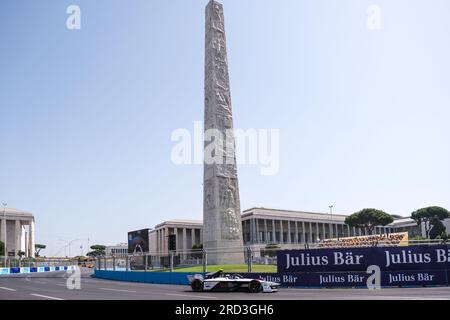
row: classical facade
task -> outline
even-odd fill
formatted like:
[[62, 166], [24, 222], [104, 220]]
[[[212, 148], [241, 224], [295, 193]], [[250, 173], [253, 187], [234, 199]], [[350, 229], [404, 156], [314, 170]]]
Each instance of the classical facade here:
[[27, 257], [35, 257], [35, 221], [34, 217], [31, 213], [11, 208], [2, 208], [0, 211], [0, 241], [5, 242], [5, 235], [6, 237], [6, 250], [7, 254], [17, 256], [19, 251], [23, 251]]
[[160, 224], [156, 225], [154, 229], [149, 232], [149, 250], [151, 254], [167, 255], [169, 251], [169, 235], [176, 235], [176, 251], [184, 253], [185, 252], [191, 250], [194, 245], [198, 245], [203, 243], [203, 222], [196, 220], [170, 220], [172, 221], [167, 221]]
[[[365, 231], [359, 228], [351, 227], [345, 224], [346, 215], [338, 214], [321, 213], [300, 211], [293, 211], [262, 208], [253, 208], [243, 212], [242, 218], [244, 242], [247, 245], [288, 244], [295, 244], [316, 243], [326, 239], [339, 238], [365, 235]], [[402, 232], [408, 232], [410, 237], [419, 236], [424, 236], [424, 228], [417, 225], [415, 221], [410, 218], [395, 219], [394, 222], [386, 226], [380, 226], [375, 228], [374, 233], [379, 234]]]
[[114, 246], [106, 246], [105, 251], [106, 256], [123, 256], [128, 254], [128, 244], [126, 243], [122, 243]]
[[[245, 246], [250, 246], [254, 248], [263, 248], [268, 244], [280, 244], [287, 248], [307, 244], [313, 244], [323, 240], [341, 237], [360, 236], [365, 235], [365, 231], [359, 228], [352, 228], [345, 224], [346, 215], [314, 212], [285, 210], [264, 208], [251, 208], [243, 212], [241, 217], [242, 225], [242, 234]], [[150, 251], [163, 255], [168, 254], [168, 235], [176, 234], [176, 251], [181, 253], [192, 248], [193, 244], [203, 244], [203, 221], [181, 220], [173, 220], [158, 225], [151, 231], [150, 244]], [[425, 226], [418, 226], [415, 221], [410, 218], [401, 218], [384, 227], [375, 227], [375, 233], [389, 233], [408, 232], [409, 237], [420, 236], [425, 236]], [[443, 222], [450, 232], [450, 218]]]

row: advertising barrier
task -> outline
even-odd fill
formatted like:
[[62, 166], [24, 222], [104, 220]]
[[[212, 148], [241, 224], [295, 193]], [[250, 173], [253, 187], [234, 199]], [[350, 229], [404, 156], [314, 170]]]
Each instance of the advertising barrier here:
[[297, 250], [279, 250], [277, 253], [278, 273], [307, 272], [366, 271], [369, 266], [374, 265], [379, 266], [382, 271], [432, 270], [441, 270], [450, 269], [450, 245], [438, 245], [434, 246], [385, 247], [367, 247], [323, 249]]
[[[248, 273], [243, 275], [246, 277], [255, 278], [280, 283], [284, 286], [299, 287], [367, 287], [367, 279], [372, 275], [365, 272], [320, 272], [316, 273]], [[385, 271], [381, 272], [380, 285], [383, 287], [416, 286], [448, 286], [448, 270], [437, 270], [425, 271], [420, 270], [416, 271]]]

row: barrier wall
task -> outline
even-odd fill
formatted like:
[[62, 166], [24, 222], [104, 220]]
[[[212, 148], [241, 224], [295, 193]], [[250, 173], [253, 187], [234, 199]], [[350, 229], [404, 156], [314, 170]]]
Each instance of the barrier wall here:
[[187, 276], [195, 274], [196, 273], [171, 272], [149, 272], [127, 271], [98, 270], [95, 270], [95, 277], [104, 279], [121, 281], [136, 282], [150, 283], [161, 284], [167, 284], [190, 285]]
[[[344, 287], [367, 288], [367, 280], [370, 275], [365, 272], [330, 272], [310, 273], [305, 272], [301, 273], [238, 273], [245, 278], [253, 278], [280, 283], [285, 287], [319, 288], [330, 287]], [[450, 270], [419, 270], [417, 271], [393, 271], [381, 272], [381, 287], [410, 287], [449, 286]], [[167, 284], [190, 285], [187, 276], [196, 273], [162, 272], [148, 272], [101, 270], [95, 270], [95, 277], [110, 280], [162, 284]]]
[[33, 273], [39, 273], [48, 272], [61, 271], [74, 270], [78, 267], [74, 265], [70, 265], [72, 266], [62, 266], [58, 267], [54, 266], [48, 267], [22, 267], [4, 268], [0, 268], [0, 275], [18, 274]]

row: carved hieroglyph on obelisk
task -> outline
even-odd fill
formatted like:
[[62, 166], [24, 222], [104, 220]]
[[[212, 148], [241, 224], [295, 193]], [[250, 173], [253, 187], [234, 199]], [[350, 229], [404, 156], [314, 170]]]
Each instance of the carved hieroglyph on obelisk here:
[[[223, 5], [215, 1], [211, 0], [206, 7], [205, 84], [205, 146], [203, 219], [204, 217], [204, 236], [203, 245], [208, 253], [207, 259], [209, 264], [238, 264], [244, 262], [242, 229], [238, 181], [235, 157], [235, 143], [233, 134], [233, 124], [229, 77], [224, 22]], [[211, 156], [216, 158], [223, 161], [210, 161]], [[217, 134], [208, 134], [208, 132], [216, 132]]]

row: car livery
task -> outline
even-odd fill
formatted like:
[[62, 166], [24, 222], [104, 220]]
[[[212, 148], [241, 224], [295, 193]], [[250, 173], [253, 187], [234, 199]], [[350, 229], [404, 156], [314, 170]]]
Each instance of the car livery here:
[[260, 293], [258, 292], [270, 293], [277, 292], [280, 285], [279, 283], [271, 282], [259, 279], [245, 278], [239, 275], [234, 275], [224, 274], [222, 270], [216, 272], [207, 274], [203, 278], [202, 274], [190, 275], [188, 277], [192, 290], [196, 292], [210, 291], [211, 292], [228, 292], [247, 291], [253, 293]]

